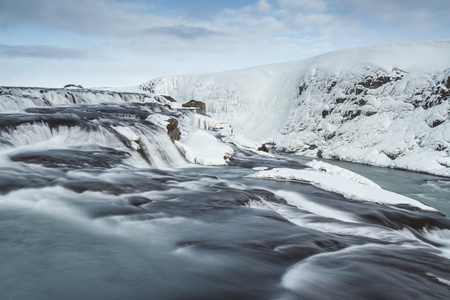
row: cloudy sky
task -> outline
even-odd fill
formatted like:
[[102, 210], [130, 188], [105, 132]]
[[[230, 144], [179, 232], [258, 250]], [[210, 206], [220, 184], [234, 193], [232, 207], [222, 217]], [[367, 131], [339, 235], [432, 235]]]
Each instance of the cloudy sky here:
[[450, 1], [446, 0], [231, 0], [224, 1], [203, 0], [0, 0], [0, 85], [60, 87], [70, 82], [88, 87], [136, 85], [158, 76], [189, 73], [212, 72], [301, 59], [321, 54], [332, 50], [380, 44], [425, 40], [450, 39]]

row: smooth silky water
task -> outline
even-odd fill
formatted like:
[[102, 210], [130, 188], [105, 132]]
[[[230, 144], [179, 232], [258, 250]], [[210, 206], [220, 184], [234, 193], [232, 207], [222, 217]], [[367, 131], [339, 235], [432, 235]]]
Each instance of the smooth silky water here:
[[[73, 92], [65, 104], [57, 106], [31, 98], [40, 108], [20, 110], [27, 102], [9, 94], [1, 101], [12, 101], [18, 111], [0, 113], [0, 299], [28, 300], [43, 299], [385, 299], [448, 299], [450, 292], [450, 220], [438, 212], [426, 211], [406, 206], [387, 205], [351, 200], [304, 183], [251, 178], [255, 167], [302, 169], [306, 167], [295, 161], [259, 155], [237, 148], [227, 167], [201, 167], [188, 164], [181, 156], [163, 128], [148, 120], [149, 115], [162, 115], [188, 121], [192, 112], [181, 113], [169, 109], [162, 103], [87, 103], [87, 99]], [[414, 183], [433, 189], [437, 181], [411, 178], [432, 178], [425, 175], [373, 168], [373, 175], [361, 173], [381, 185], [405, 186], [404, 182], [410, 184], [409, 193], [417, 193]], [[390, 180], [382, 172], [392, 173], [395, 180]], [[139, 137], [121, 135], [129, 130]], [[127, 100], [133, 100], [134, 95], [127, 95]], [[99, 92], [94, 99], [103, 99]]]

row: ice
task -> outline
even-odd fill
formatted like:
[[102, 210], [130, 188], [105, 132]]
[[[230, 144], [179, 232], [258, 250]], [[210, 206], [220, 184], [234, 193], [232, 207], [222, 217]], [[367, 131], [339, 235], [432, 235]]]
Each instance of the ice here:
[[300, 170], [285, 168], [275, 168], [271, 170], [260, 171], [254, 174], [250, 175], [251, 177], [278, 180], [283, 180], [294, 181], [309, 184], [326, 191], [338, 193], [348, 199], [366, 201], [384, 204], [396, 205], [401, 204], [407, 204], [425, 210], [437, 211], [435, 209], [413, 199], [375, 187], [359, 183], [345, 178], [324, 173], [319, 171], [307, 169], [308, 170]]
[[211, 134], [202, 130], [198, 130], [198, 131], [190, 133], [187, 137], [175, 142], [177, 146], [184, 155], [188, 161], [194, 163], [206, 166], [222, 165], [226, 165], [226, 159], [230, 157], [234, 152], [232, 148], [217, 139]]
[[326, 173], [332, 175], [334, 175], [351, 180], [362, 184], [377, 188], [382, 188], [372, 181], [360, 175], [346, 169], [324, 162], [314, 160], [305, 164], [312, 168]]
[[224, 122], [220, 121], [217, 120], [207, 116], [204, 116], [199, 114], [195, 114], [192, 118], [192, 125], [193, 125], [197, 128], [209, 131], [215, 131], [227, 135], [231, 134], [231, 129], [230, 125]]
[[138, 144], [140, 140], [140, 138], [131, 128], [123, 126], [112, 126], [112, 128], [122, 135], [129, 139], [131, 141], [131, 145], [134, 150], [138, 150], [140, 149], [140, 145]]

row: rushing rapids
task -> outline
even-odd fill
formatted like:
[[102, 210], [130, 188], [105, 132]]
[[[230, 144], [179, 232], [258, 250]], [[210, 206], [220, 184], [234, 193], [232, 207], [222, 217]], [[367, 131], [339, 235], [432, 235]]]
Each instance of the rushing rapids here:
[[[0, 88], [0, 255], [2, 262], [0, 273], [0, 295], [2, 299], [448, 299], [450, 292], [450, 220], [440, 212], [414, 200], [386, 191], [356, 175], [322, 164], [319, 171], [296, 162], [262, 153], [223, 131], [207, 132], [193, 126], [223, 128], [223, 124], [197, 116], [192, 109], [177, 108], [163, 97], [153, 95], [97, 91], [19, 88]], [[190, 163], [185, 159], [188, 136], [199, 138], [208, 135], [207, 141], [230, 141], [222, 149], [226, 149], [225, 166], [205, 167]], [[182, 140], [173, 142], [167, 133], [167, 123], [170, 118], [177, 119]], [[332, 189], [337, 181], [344, 190]]]

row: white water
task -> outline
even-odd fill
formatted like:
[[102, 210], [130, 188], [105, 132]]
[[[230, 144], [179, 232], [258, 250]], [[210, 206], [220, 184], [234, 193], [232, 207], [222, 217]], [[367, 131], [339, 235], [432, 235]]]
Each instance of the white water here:
[[[186, 142], [186, 138], [208, 135], [219, 145], [224, 124], [193, 116], [191, 111], [170, 109], [157, 101], [150, 105], [125, 102], [108, 102], [99, 104], [53, 105], [9, 113], [0, 113], [0, 200], [0, 298], [21, 300], [50, 299], [371, 299], [447, 299], [449, 292], [450, 245], [449, 241], [450, 221], [435, 211], [417, 209], [415, 201], [403, 206], [365, 201], [371, 199], [348, 199], [323, 187], [287, 181], [277, 181], [249, 177], [255, 173], [278, 169], [303, 171], [304, 166], [257, 151], [257, 144], [237, 136], [229, 136], [225, 139], [234, 143], [219, 146], [220, 157], [229, 165], [217, 167], [203, 167], [188, 163], [166, 134], [165, 123], [171, 116], [179, 121], [183, 141], [196, 150], [198, 158], [213, 161], [205, 152]], [[371, 182], [355, 174], [327, 166], [328, 174], [317, 174], [337, 177], [378, 191], [383, 184], [368, 172], [364, 174]], [[190, 125], [194, 123], [221, 131], [207, 133]], [[233, 149], [232, 158], [223, 159], [223, 149]], [[19, 106], [28, 105], [25, 99]]]

